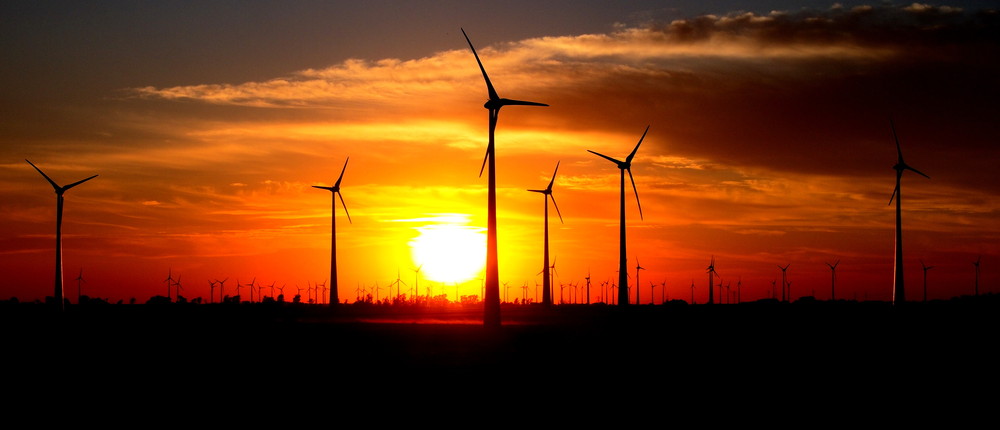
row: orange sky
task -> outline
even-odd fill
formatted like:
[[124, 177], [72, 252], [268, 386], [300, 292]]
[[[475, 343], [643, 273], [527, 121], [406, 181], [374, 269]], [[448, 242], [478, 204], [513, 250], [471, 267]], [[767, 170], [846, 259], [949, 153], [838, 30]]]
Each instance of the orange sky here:
[[[350, 156], [341, 190], [354, 223], [348, 223], [339, 205], [337, 222], [341, 297], [353, 300], [356, 286], [388, 285], [400, 275], [410, 285], [415, 275], [410, 244], [422, 230], [443, 220], [485, 227], [486, 180], [477, 176], [487, 138], [486, 91], [474, 59], [458, 29], [464, 25], [501, 97], [546, 102], [550, 108], [504, 108], [497, 131], [500, 280], [516, 287], [541, 282], [542, 196], [525, 190], [544, 188], [557, 161], [562, 164], [553, 190], [566, 224], [550, 214], [551, 238], [560, 283], [582, 283], [589, 270], [595, 284], [616, 278], [618, 243], [618, 170], [586, 149], [624, 158], [648, 124], [651, 128], [632, 165], [645, 219], [640, 220], [633, 195], [627, 195], [630, 273], [639, 257], [642, 302], [649, 300], [649, 282], [666, 283], [666, 297], [690, 300], [693, 280], [698, 303], [707, 300], [705, 268], [714, 254], [724, 283], [743, 282], [743, 300], [767, 297], [782, 265], [788, 264], [793, 295], [829, 299], [830, 273], [825, 263], [838, 260], [838, 297], [887, 300], [891, 297], [894, 211], [887, 204], [894, 185], [895, 152], [887, 118], [893, 117], [907, 163], [932, 177], [904, 174], [902, 191], [908, 296], [920, 298], [921, 260], [936, 267], [928, 273], [932, 299], [973, 293], [975, 258], [982, 256], [981, 292], [998, 292], [998, 178], [993, 161], [998, 159], [998, 14], [916, 4], [903, 7], [844, 7], [797, 12], [733, 13], [608, 24], [608, 31], [506, 39], [458, 21], [432, 36], [454, 41], [444, 50], [391, 58], [339, 59], [247, 80], [218, 76], [175, 83], [144, 82], [122, 69], [112, 89], [28, 99], [5, 83], [0, 174], [0, 296], [32, 300], [51, 295], [55, 200], [50, 187], [23, 159], [28, 158], [62, 185], [99, 173], [98, 178], [66, 193], [64, 240], [67, 297], [75, 301], [77, 272], [84, 270], [84, 294], [116, 300], [164, 295], [167, 272], [182, 276], [185, 296], [209, 298], [208, 278], [285, 284], [287, 294], [328, 277], [330, 193], [310, 186], [331, 185]], [[454, 287], [420, 278], [421, 284], [454, 297]], [[478, 279], [462, 284], [460, 294], [478, 294]], [[72, 69], [53, 87], [72, 85]]]

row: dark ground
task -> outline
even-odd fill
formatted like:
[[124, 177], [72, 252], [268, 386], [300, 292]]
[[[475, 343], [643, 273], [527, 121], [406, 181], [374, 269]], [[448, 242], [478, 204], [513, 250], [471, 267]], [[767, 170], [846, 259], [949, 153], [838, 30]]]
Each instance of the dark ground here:
[[999, 300], [992, 296], [896, 307], [880, 302], [811, 302], [700, 306], [682, 304], [627, 307], [567, 305], [546, 309], [536, 306], [508, 306], [503, 309], [504, 325], [496, 330], [481, 326], [481, 308], [438, 310], [345, 305], [336, 310], [314, 305], [270, 304], [194, 305], [190, 304], [71, 306], [61, 315], [42, 305], [4, 303], [0, 308], [7, 389], [29, 398], [47, 398], [55, 388], [59, 393], [96, 400], [87, 387], [101, 387], [109, 398], [132, 401], [175, 393], [187, 400], [225, 394], [246, 401], [334, 391], [359, 397], [389, 395], [413, 402], [467, 402], [484, 395], [500, 400], [551, 395], [557, 403], [635, 397], [659, 406], [699, 403], [724, 408], [753, 404], [781, 409], [795, 405], [817, 407], [825, 402], [854, 411], [882, 410], [891, 402], [916, 411], [932, 399], [934, 405], [970, 400], [997, 408]]

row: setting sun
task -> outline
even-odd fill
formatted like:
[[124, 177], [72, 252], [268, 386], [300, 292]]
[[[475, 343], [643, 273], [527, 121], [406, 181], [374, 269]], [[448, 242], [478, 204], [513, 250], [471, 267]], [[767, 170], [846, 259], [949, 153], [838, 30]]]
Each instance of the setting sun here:
[[466, 225], [456, 220], [445, 220], [445, 222], [417, 227], [421, 234], [409, 242], [414, 262], [419, 266], [426, 279], [446, 283], [462, 283], [473, 279], [482, 271], [485, 260], [485, 246], [486, 238], [483, 228]]

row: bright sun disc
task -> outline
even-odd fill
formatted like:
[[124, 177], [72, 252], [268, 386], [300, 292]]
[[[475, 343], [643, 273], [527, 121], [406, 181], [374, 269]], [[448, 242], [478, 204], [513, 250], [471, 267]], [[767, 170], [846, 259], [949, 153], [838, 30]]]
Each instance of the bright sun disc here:
[[485, 261], [486, 238], [483, 228], [454, 224], [435, 224], [416, 228], [421, 232], [419, 236], [410, 241], [412, 256], [425, 278], [436, 282], [457, 283], [464, 282], [474, 279], [484, 267]]

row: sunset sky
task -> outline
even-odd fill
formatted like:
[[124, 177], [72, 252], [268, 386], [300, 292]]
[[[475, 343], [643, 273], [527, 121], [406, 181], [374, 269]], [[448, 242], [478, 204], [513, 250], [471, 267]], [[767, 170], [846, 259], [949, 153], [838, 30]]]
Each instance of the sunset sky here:
[[[486, 178], [478, 176], [487, 140], [486, 87], [460, 29], [466, 29], [501, 97], [548, 103], [549, 107], [506, 107], [496, 131], [501, 284], [508, 281], [510, 300], [541, 281], [543, 196], [525, 190], [544, 188], [561, 161], [553, 192], [566, 223], [549, 214], [558, 283], [581, 283], [590, 271], [597, 301], [600, 282], [617, 279], [619, 171], [587, 149], [623, 159], [650, 126], [632, 168], [645, 219], [641, 219], [630, 189], [627, 200], [630, 276], [639, 258], [642, 302], [649, 302], [649, 281], [666, 285], [666, 297], [690, 300], [692, 281], [699, 304], [707, 299], [705, 270], [713, 255], [724, 284], [742, 282], [743, 301], [767, 297], [786, 263], [793, 297], [830, 298], [830, 263], [839, 260], [837, 298], [890, 300], [893, 270], [895, 151], [888, 120], [893, 118], [907, 164], [931, 177], [904, 174], [902, 192], [907, 297], [922, 298], [922, 259], [927, 265], [931, 299], [974, 293], [974, 260], [982, 258], [981, 292], [1000, 292], [1000, 144], [1000, 16], [993, 1], [961, 1], [937, 4], [794, 1], [721, 1], [708, 6], [688, 1], [417, 2], [384, 1], [188, 2], [5, 2], [0, 9], [0, 299], [36, 300], [53, 293], [55, 197], [50, 186], [24, 160], [29, 159], [61, 185], [101, 175], [67, 192], [63, 233], [66, 296], [76, 302], [76, 275], [83, 269], [84, 294], [114, 300], [165, 295], [167, 273], [182, 277], [183, 296], [209, 298], [208, 280], [228, 278], [227, 294], [240, 282], [285, 285], [285, 296], [328, 277], [331, 194], [312, 185], [331, 186], [350, 156], [341, 189], [352, 223], [337, 204], [340, 297], [353, 301], [356, 287], [386, 286], [398, 276], [412, 286], [418, 264], [412, 246], [441, 231], [481, 233], [486, 223]], [[455, 286], [421, 273], [419, 284], [454, 298]], [[459, 294], [479, 294], [482, 271], [473, 267]], [[461, 240], [434, 239], [449, 248], [464, 257]]]

